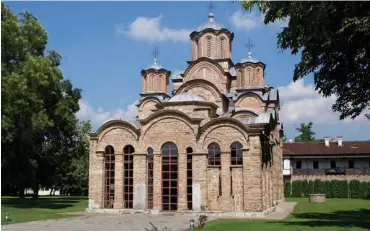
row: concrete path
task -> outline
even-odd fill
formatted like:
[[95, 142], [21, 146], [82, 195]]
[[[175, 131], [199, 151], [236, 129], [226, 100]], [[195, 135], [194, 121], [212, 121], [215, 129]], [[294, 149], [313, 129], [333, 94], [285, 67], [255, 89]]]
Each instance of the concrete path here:
[[[82, 213], [81, 216], [62, 219], [41, 221], [6, 225], [1, 226], [2, 231], [81, 231], [145, 231], [145, 228], [151, 230], [150, 222], [151, 222], [158, 227], [160, 231], [165, 227], [167, 227], [172, 231], [182, 230], [189, 227], [189, 222], [192, 216], [188, 215], [182, 215], [178, 214], [174, 215], [159, 215], [137, 214], [126, 214]], [[283, 202], [271, 213], [269, 215], [258, 219], [282, 219], [289, 215], [293, 210], [296, 203], [288, 202]], [[209, 220], [217, 219], [213, 217], [209, 217]], [[239, 218], [243, 220], [247, 218]], [[192, 217], [196, 220], [195, 216]], [[224, 220], [226, 217], [222, 217]]]

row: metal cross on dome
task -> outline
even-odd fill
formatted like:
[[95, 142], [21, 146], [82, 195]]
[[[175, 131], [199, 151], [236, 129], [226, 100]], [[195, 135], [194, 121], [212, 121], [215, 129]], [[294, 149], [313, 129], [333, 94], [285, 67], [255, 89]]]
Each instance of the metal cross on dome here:
[[209, 12], [212, 13], [215, 8], [215, 7], [212, 1], [210, 1], [209, 6]]
[[158, 48], [156, 47], [155, 46], [152, 52], [153, 57], [155, 65], [157, 63], [157, 59], [159, 52]]
[[248, 39], [248, 43], [244, 45], [248, 48], [248, 52], [251, 52], [251, 49], [256, 46], [254, 44], [253, 45], [250, 39]]

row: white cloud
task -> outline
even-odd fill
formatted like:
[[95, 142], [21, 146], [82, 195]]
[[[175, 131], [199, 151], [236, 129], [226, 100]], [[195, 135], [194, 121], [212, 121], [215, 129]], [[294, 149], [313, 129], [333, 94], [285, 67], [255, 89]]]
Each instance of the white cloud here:
[[193, 30], [183, 28], [181, 29], [175, 29], [164, 27], [161, 24], [162, 14], [157, 17], [151, 18], [144, 17], [140, 17], [136, 18], [133, 22], [126, 27], [123, 25], [116, 25], [116, 32], [126, 34], [135, 39], [137, 39], [152, 42], [163, 42], [167, 41], [180, 42], [185, 42], [190, 41], [189, 35]]
[[282, 105], [281, 107], [280, 118], [283, 123], [288, 124], [294, 124], [311, 121], [315, 124], [325, 124], [348, 123], [363, 121], [368, 122], [366, 117], [364, 115], [369, 112], [365, 111], [359, 116], [353, 120], [349, 118], [342, 121], [339, 120], [339, 112], [332, 112], [332, 106], [335, 102], [336, 96], [333, 95], [326, 98], [317, 92], [312, 84], [306, 84], [305, 86], [303, 79], [291, 83], [286, 86], [279, 87], [279, 91]]
[[231, 17], [231, 23], [238, 29], [242, 29], [251, 30], [258, 27], [262, 25], [262, 17], [260, 16], [256, 16], [253, 12], [249, 13], [238, 10], [239, 11], [234, 12], [234, 13]]
[[129, 104], [126, 109], [123, 109], [119, 108], [113, 111], [106, 111], [102, 108], [98, 108], [96, 109], [91, 106], [88, 102], [84, 100], [80, 100], [79, 102], [80, 108], [79, 112], [77, 114], [78, 119], [83, 120], [90, 120], [92, 125], [95, 130], [101, 126], [101, 125], [110, 120], [115, 119], [130, 120], [134, 120], [138, 113], [135, 104]]
[[[238, 10], [238, 11], [234, 12], [230, 19], [231, 23], [238, 29], [243, 30], [252, 30], [260, 27], [265, 26], [264, 21], [264, 14], [257, 13], [259, 14], [257, 15], [254, 10], [252, 12]], [[271, 24], [266, 25], [268, 26], [272, 26], [282, 28], [280, 27], [284, 27], [288, 26], [289, 18], [287, 18], [283, 20], [277, 20], [273, 23]]]

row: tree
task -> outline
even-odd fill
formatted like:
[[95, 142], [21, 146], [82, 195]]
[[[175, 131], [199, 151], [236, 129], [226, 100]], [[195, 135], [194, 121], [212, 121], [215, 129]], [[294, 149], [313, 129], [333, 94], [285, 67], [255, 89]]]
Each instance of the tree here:
[[[247, 10], [251, 10], [256, 5], [264, 14], [264, 23], [268, 24], [283, 19], [289, 20], [288, 25], [277, 35], [278, 47], [284, 50], [290, 50], [292, 54], [301, 53], [301, 61], [294, 66], [293, 81], [313, 73], [316, 89], [326, 97], [333, 95], [338, 97], [331, 109], [340, 113], [340, 119], [357, 117], [366, 109], [370, 109], [370, 10], [370, 2], [336, 2], [274, 1], [245, 1], [241, 5]], [[365, 115], [370, 119], [370, 114]]]
[[[70, 164], [67, 166], [61, 166], [58, 173], [61, 180], [57, 186], [64, 192], [73, 195], [78, 195], [83, 196], [87, 194], [88, 190], [88, 184], [89, 146], [89, 135], [91, 131], [91, 126], [90, 121], [83, 121], [79, 122], [74, 137], [74, 141], [72, 147], [68, 151], [74, 154], [73, 155], [70, 162], [64, 162]], [[61, 153], [63, 153], [68, 150], [62, 150]]]
[[312, 127], [313, 123], [311, 122], [310, 122], [306, 125], [305, 123], [301, 123], [299, 128], [296, 128], [296, 131], [300, 132], [300, 136], [299, 134], [296, 138], [295, 136], [295, 141], [300, 142], [314, 141], [315, 139], [314, 134], [315, 136], [315, 132], [312, 131]]
[[1, 139], [3, 152], [2, 159], [2, 186], [16, 187], [19, 192], [19, 196], [23, 197], [24, 187], [32, 187], [36, 193], [40, 185], [52, 184], [57, 165], [68, 158], [69, 152], [62, 155], [56, 155], [56, 150], [64, 145], [61, 141], [66, 141], [73, 135], [77, 122], [75, 114], [79, 109], [78, 101], [81, 97], [81, 90], [73, 87], [70, 81], [65, 79], [59, 67], [62, 57], [55, 51], [44, 52], [47, 42], [47, 35], [40, 23], [33, 15], [27, 12], [21, 13], [19, 18], [2, 2], [1, 17], [2, 41], [1, 46], [2, 57], [1, 61], [2, 69], [1, 81], [2, 85], [2, 103], [1, 122], [2, 135]]

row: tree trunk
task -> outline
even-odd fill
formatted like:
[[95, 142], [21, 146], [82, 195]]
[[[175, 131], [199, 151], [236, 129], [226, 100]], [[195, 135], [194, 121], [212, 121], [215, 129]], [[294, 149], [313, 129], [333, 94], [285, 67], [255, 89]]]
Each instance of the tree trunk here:
[[17, 187], [19, 188], [19, 193], [18, 194], [19, 198], [24, 198], [25, 196], [24, 192], [25, 188], [22, 186]]
[[35, 185], [33, 188], [33, 199], [38, 199], [38, 196], [39, 186], [40, 185], [36, 184]]

